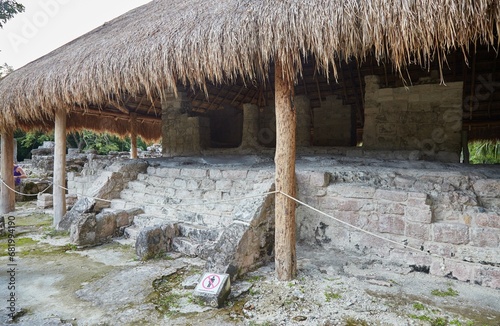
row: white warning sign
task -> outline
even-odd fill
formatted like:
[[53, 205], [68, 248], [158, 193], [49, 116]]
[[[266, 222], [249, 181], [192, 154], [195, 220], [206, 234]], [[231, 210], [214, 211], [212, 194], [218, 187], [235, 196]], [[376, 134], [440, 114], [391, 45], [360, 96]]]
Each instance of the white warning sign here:
[[201, 292], [215, 294], [219, 293], [221, 287], [225, 282], [227, 278], [227, 275], [223, 275], [212, 273], [208, 273], [203, 276], [202, 280], [197, 286], [195, 290]]

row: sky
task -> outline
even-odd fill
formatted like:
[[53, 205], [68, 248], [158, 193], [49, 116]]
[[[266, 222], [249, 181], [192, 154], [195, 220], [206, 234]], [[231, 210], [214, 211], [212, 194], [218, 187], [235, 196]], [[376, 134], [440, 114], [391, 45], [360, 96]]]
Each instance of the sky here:
[[0, 66], [5, 63], [17, 69], [63, 45], [126, 12], [151, 1], [152, 0], [16, 0], [27, 8], [25, 12], [17, 15], [6, 23], [0, 31]]

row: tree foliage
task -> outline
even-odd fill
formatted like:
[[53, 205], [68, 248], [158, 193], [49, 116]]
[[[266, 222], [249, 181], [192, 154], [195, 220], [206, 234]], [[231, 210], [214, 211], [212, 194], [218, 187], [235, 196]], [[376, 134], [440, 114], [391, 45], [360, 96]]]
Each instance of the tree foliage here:
[[16, 14], [24, 11], [25, 7], [21, 4], [16, 1], [8, 0], [0, 0], [0, 28], [3, 28], [4, 24]]
[[[73, 132], [67, 135], [67, 147], [73, 148], [77, 148], [81, 151], [94, 150], [100, 155], [105, 155], [113, 151], [125, 152], [130, 151], [130, 139], [128, 138], [122, 139], [116, 136], [105, 133], [99, 134], [85, 130], [80, 132]], [[18, 146], [18, 161], [21, 161], [27, 158], [30, 158], [31, 150], [39, 147], [45, 141], [53, 141], [54, 137], [53, 133], [45, 133], [37, 131], [24, 132], [20, 130], [17, 130], [14, 135], [17, 140]], [[148, 145], [140, 138], [138, 138], [138, 147], [141, 149], [146, 150]]]
[[1, 80], [7, 76], [9, 74], [14, 71], [13, 67], [11, 66], [6, 63], [4, 63], [4, 64], [0, 66], [0, 80]]
[[477, 164], [500, 164], [500, 141], [476, 141], [469, 144], [470, 159], [470, 163]]

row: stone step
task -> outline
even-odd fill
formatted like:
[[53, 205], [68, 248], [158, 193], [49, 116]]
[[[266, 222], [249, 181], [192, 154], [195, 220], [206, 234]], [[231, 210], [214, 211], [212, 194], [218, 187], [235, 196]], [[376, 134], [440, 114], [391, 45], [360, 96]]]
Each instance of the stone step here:
[[165, 217], [166, 216], [154, 215], [153, 215], [145, 213], [143, 214], [137, 215], [134, 219], [134, 225], [140, 228], [140, 229], [148, 227], [157, 225], [161, 225], [169, 223], [176, 222], [177, 221], [171, 221], [173, 220]]
[[137, 226], [133, 225], [124, 229], [124, 238], [130, 239], [131, 240], [135, 243], [140, 232], [140, 228]]
[[209, 241], [216, 241], [219, 237], [221, 233], [220, 229], [211, 228], [204, 226], [197, 225], [186, 223], [178, 223], [178, 227], [179, 233], [181, 237], [189, 238], [198, 242], [203, 243]]
[[193, 257], [197, 256], [201, 253], [202, 249], [203, 246], [199, 243], [192, 239], [184, 237], [175, 237], [173, 240], [172, 246], [173, 250], [185, 255]]
[[153, 194], [147, 194], [140, 192], [135, 191], [131, 189], [124, 189], [120, 194], [120, 198], [135, 204], [136, 206], [140, 206], [148, 204], [151, 205], [162, 205], [166, 200], [164, 196]]
[[124, 229], [124, 237], [136, 240], [141, 230], [145, 228], [159, 225], [163, 225], [170, 222], [171, 224], [171, 221], [162, 216], [147, 214], [149, 213], [145, 213], [134, 216], [134, 220], [132, 225]]
[[126, 210], [136, 208], [138, 207], [138, 205], [129, 201], [121, 199], [113, 199], [111, 202], [110, 209], [115, 210]]
[[127, 189], [134, 190], [132, 191], [146, 193], [147, 187], [147, 183], [139, 181], [130, 181], [128, 184]]

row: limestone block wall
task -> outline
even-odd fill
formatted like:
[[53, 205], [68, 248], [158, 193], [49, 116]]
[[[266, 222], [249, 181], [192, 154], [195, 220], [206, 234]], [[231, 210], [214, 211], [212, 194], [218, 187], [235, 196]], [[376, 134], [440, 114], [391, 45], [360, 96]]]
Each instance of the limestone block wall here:
[[408, 88], [380, 88], [378, 77], [374, 76], [366, 76], [365, 101], [365, 122], [363, 136], [363, 147], [370, 150], [413, 150], [421, 159], [448, 162], [459, 162], [461, 147], [462, 113], [462, 82], [449, 83], [445, 86], [436, 84], [415, 85]]
[[208, 118], [200, 117], [189, 117], [186, 113], [190, 105], [190, 100], [185, 93], [179, 92], [178, 97], [172, 96], [166, 97], [162, 103], [162, 153], [164, 157], [186, 156], [193, 155], [199, 155], [201, 150], [210, 146], [210, 122]]
[[139, 172], [136, 168], [136, 163], [140, 161], [122, 157], [117, 157], [112, 155], [108, 156], [99, 156], [92, 154], [88, 156], [88, 160], [85, 164], [81, 172], [67, 172], [67, 186], [69, 194], [84, 195], [91, 195], [96, 185], [96, 181], [101, 177], [104, 172], [109, 173], [107, 174], [119, 173], [119, 180], [121, 185], [117, 189], [118, 193], [115, 195], [118, 196], [119, 192], [129, 181], [134, 180]]
[[[150, 166], [145, 174], [139, 174], [137, 180], [129, 183], [128, 188], [121, 193], [121, 198], [125, 199], [130, 207], [141, 207], [146, 214], [159, 214], [176, 216], [180, 219], [191, 219], [197, 223], [213, 227], [228, 226], [235, 219], [248, 215], [249, 211], [236, 209], [243, 207], [244, 201], [233, 200], [253, 194], [266, 193], [273, 182], [273, 170], [263, 171], [245, 168], [241, 169], [203, 168], [181, 168], [156, 166]], [[176, 205], [183, 205], [180, 209], [176, 209]], [[198, 204], [194, 206], [189, 206], [194, 203]]]
[[[309, 147], [312, 143], [311, 138], [312, 118], [312, 114], [310, 100], [306, 95], [299, 95], [294, 98], [293, 104], [296, 110], [297, 121], [296, 122], [296, 147]], [[276, 143], [276, 117], [274, 104], [272, 104], [262, 112], [259, 117], [259, 127], [258, 140], [260, 144], [269, 147], [275, 147]]]
[[307, 96], [301, 95], [294, 98], [294, 104], [296, 111], [297, 116], [296, 131], [296, 147], [306, 147], [311, 146], [311, 140], [312, 114], [310, 100]]
[[251, 104], [243, 104], [243, 116], [242, 139], [240, 148], [244, 149], [249, 148], [258, 148], [259, 146], [258, 142], [259, 126], [259, 109], [257, 105]]
[[[362, 229], [417, 249], [413, 251], [346, 226], [332, 219], [301, 206], [297, 213], [298, 234], [300, 241], [310, 242], [328, 248], [351, 250], [366, 254], [374, 254], [382, 259], [437, 275], [450, 277], [495, 288], [500, 288], [500, 178], [493, 179], [478, 175], [441, 171], [408, 171], [380, 170], [376, 172], [354, 169], [350, 171], [331, 170], [322, 172], [299, 171], [297, 176], [300, 199], [312, 206], [340, 220]], [[443, 256], [445, 260], [432, 255]]]
[[209, 168], [197, 166], [186, 167], [162, 166], [150, 166], [145, 173], [139, 174], [137, 180], [129, 183], [127, 188], [120, 193], [120, 200], [114, 201], [111, 207], [117, 209], [140, 208], [144, 213], [133, 222], [140, 225], [140, 219], [152, 221], [149, 225], [163, 225], [168, 222], [177, 224], [179, 234], [173, 241], [173, 248], [181, 252], [200, 257], [207, 262], [206, 269], [214, 272], [229, 273], [233, 276], [241, 275], [272, 259], [274, 236], [274, 195], [269, 193], [273, 190], [274, 179], [272, 170], [261, 170], [244, 167], [231, 168], [222, 166]]
[[322, 101], [320, 107], [314, 109], [314, 146], [353, 146], [352, 133], [352, 108], [348, 105], [343, 105], [342, 100], [337, 98], [336, 96], [327, 96], [325, 101]]

